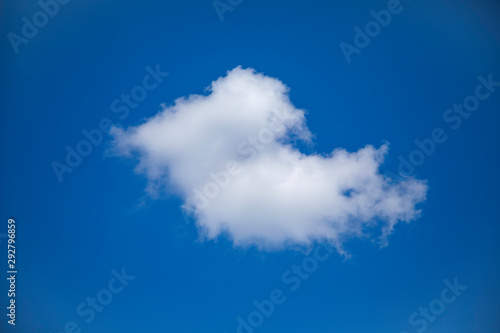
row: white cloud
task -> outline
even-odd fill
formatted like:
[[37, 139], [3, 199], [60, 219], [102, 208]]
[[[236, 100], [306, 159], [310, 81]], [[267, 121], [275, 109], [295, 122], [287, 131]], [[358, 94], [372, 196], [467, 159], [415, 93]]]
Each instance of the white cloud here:
[[427, 187], [422, 181], [412, 179], [396, 182], [380, 174], [378, 170], [388, 149], [386, 144], [377, 149], [369, 145], [355, 152], [337, 149], [327, 155], [305, 155], [292, 146], [292, 142], [297, 139], [310, 142], [312, 137], [305, 123], [305, 111], [294, 107], [288, 97], [288, 89], [281, 81], [257, 73], [253, 70], [237, 67], [212, 83], [209, 96], [194, 95], [177, 100], [141, 125], [126, 129], [112, 128], [117, 151], [121, 154], [138, 157], [139, 161], [136, 171], [145, 174], [149, 181], [148, 192], [166, 191], [177, 193], [184, 201], [183, 208], [194, 216], [202, 236], [212, 239], [225, 234], [238, 246], [256, 245], [266, 249], [280, 248], [290, 245], [308, 245], [312, 242], [326, 240], [340, 247], [344, 239], [370, 235], [384, 241], [398, 221], [409, 221], [417, 217], [420, 212], [414, 206], [425, 199]]

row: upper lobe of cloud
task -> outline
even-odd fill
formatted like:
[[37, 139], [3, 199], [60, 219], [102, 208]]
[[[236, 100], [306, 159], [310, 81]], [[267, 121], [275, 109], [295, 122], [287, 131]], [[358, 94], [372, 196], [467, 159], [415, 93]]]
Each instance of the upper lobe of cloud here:
[[281, 81], [257, 73], [253, 70], [237, 67], [212, 83], [209, 96], [194, 95], [177, 100], [141, 125], [125, 129], [112, 128], [117, 151], [128, 156], [136, 155], [140, 161], [136, 170], [148, 176], [150, 193], [166, 190], [176, 192], [184, 201], [184, 209], [193, 215], [203, 236], [213, 238], [223, 234], [231, 238], [236, 245], [255, 245], [266, 248], [279, 248], [289, 245], [306, 245], [319, 240], [326, 240], [338, 246], [348, 237], [374, 235], [383, 241], [398, 221], [410, 221], [420, 214], [415, 205], [425, 200], [426, 186], [422, 181], [412, 179], [396, 182], [380, 174], [379, 168], [388, 149], [386, 144], [377, 149], [369, 145], [355, 152], [336, 149], [326, 156], [303, 154], [290, 144], [296, 139], [310, 141], [312, 136], [306, 125], [304, 110], [295, 108], [289, 100], [288, 89]]

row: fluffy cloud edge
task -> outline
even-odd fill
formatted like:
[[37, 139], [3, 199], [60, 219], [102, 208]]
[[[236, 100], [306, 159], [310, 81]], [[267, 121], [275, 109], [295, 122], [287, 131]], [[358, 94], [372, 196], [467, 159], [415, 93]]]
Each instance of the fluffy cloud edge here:
[[[280, 81], [248, 69], [237, 67], [213, 82], [207, 90], [209, 95], [192, 95], [186, 98], [180, 98], [140, 125], [124, 129], [114, 127], [111, 132], [114, 138], [114, 151], [127, 157], [138, 156], [139, 162], [135, 171], [147, 175], [150, 195], [167, 187], [184, 200], [183, 210], [194, 217], [202, 239], [215, 239], [222, 236], [231, 239], [236, 246], [245, 247], [254, 245], [264, 249], [277, 249], [293, 246], [308, 246], [317, 241], [327, 241], [336, 245], [340, 253], [344, 241], [354, 237], [368, 237], [379, 232], [377, 239], [382, 246], [387, 245], [387, 239], [398, 222], [408, 222], [419, 217], [421, 211], [415, 207], [426, 199], [427, 186], [425, 182], [412, 178], [396, 181], [379, 173], [379, 168], [388, 152], [387, 142], [377, 149], [369, 144], [356, 152], [348, 152], [340, 148], [325, 156], [316, 154], [304, 155], [291, 144], [293, 137], [310, 143], [312, 135], [306, 125], [305, 111], [294, 107], [288, 96], [289, 88]], [[222, 172], [231, 176], [226, 187], [219, 186], [219, 193], [212, 198], [207, 208], [196, 204], [209, 184], [217, 184], [213, 176]], [[253, 154], [244, 154], [243, 143], [248, 145], [251, 137], [265, 149], [259, 150], [254, 144]], [[232, 176], [225, 168], [232, 160], [243, 172]], [[266, 141], [258, 141], [267, 128]], [[259, 190], [266, 193], [263, 200], [256, 194]], [[300, 193], [308, 193], [313, 200]], [[272, 126], [277, 121], [281, 126]]]

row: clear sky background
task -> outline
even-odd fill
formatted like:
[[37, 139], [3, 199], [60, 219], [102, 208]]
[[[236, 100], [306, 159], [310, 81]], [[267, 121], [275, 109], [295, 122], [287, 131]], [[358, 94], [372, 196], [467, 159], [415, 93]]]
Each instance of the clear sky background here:
[[[9, 216], [17, 221], [17, 327], [6, 324], [7, 282], [2, 278], [0, 332], [65, 332], [116, 332], [237, 332], [239, 316], [246, 318], [255, 308], [252, 302], [269, 299], [272, 289], [282, 290], [286, 299], [254, 332], [366, 333], [415, 332], [424, 325], [410, 326], [409, 316], [441, 296], [445, 279], [468, 287], [427, 327], [424, 332], [500, 332], [499, 198], [500, 87], [496, 88], [460, 126], [442, 119], [445, 111], [474, 93], [480, 76], [500, 82], [500, 5], [494, 0], [458, 1], [402, 0], [400, 13], [348, 62], [338, 44], [344, 42], [354, 45], [355, 27], [362, 27], [374, 18], [369, 13], [387, 8], [387, 1], [282, 1], [244, 0], [219, 17], [211, 1], [69, 1], [31, 38], [19, 45], [17, 54], [7, 36], [10, 31], [21, 36], [24, 16], [31, 22], [41, 6], [34, 0], [0, 2], [1, 55], [0, 232], [5, 235]], [[180, 198], [164, 195], [155, 200], [144, 193], [148, 180], [134, 172], [135, 161], [107, 155], [111, 139], [108, 134], [81, 163], [59, 181], [51, 163], [66, 161], [66, 145], [75, 148], [84, 137], [82, 130], [94, 130], [105, 117], [121, 127], [137, 125], [158, 112], [161, 103], [171, 104], [177, 97], [204, 93], [211, 82], [240, 64], [280, 80], [290, 88], [290, 99], [296, 107], [308, 110], [307, 125], [315, 137], [313, 146], [304, 148], [307, 153], [328, 153], [338, 146], [354, 152], [368, 144], [378, 147], [387, 140], [391, 147], [380, 172], [398, 174], [399, 155], [407, 159], [417, 147], [414, 141], [429, 138], [433, 130], [440, 127], [447, 136], [413, 173], [430, 186], [419, 218], [409, 224], [398, 224], [385, 249], [368, 239], [348, 241], [345, 246], [353, 257], [346, 260], [335, 252], [293, 292], [281, 276], [308, 256], [307, 251], [292, 249], [273, 251], [235, 247], [227, 237], [200, 242], [194, 219], [182, 213]], [[123, 119], [110, 108], [113, 101], [143, 82], [146, 66], [170, 73]], [[89, 297], [95, 297], [122, 269], [135, 278], [87, 323], [76, 308]], [[2, 277], [6, 270], [6, 240], [1, 236]]]

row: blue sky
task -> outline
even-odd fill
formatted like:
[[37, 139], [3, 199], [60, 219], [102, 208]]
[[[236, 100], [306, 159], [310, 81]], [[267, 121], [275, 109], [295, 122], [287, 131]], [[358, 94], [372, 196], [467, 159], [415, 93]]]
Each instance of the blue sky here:
[[[2, 233], [7, 233], [7, 218], [14, 217], [17, 225], [16, 260], [18, 266], [16, 328], [11, 327], [2, 311], [1, 332], [65, 332], [114, 332], [238, 332], [238, 316], [247, 321], [257, 302], [270, 299], [273, 290], [281, 290], [285, 299], [253, 332], [500, 332], [499, 206], [500, 87], [486, 86], [478, 77], [500, 82], [500, 31], [497, 19], [500, 9], [496, 1], [402, 1], [390, 22], [348, 61], [339, 45], [343, 42], [355, 46], [355, 27], [362, 29], [374, 19], [370, 12], [388, 9], [388, 1], [234, 1], [221, 20], [211, 1], [142, 1], [68, 1], [26, 42], [13, 47], [8, 33], [22, 35], [24, 16], [30, 21], [41, 8], [36, 1], [1, 3], [1, 162], [0, 166]], [[123, 129], [140, 125], [182, 96], [211, 94], [205, 88], [237, 66], [253, 69], [290, 87], [290, 102], [298, 109], [306, 109], [307, 128], [314, 136], [311, 144], [297, 143], [302, 154], [328, 154], [337, 147], [354, 153], [369, 144], [378, 148], [388, 141], [390, 147], [380, 168], [380, 174], [397, 175], [401, 159], [425, 157], [410, 175], [427, 183], [426, 199], [417, 205], [421, 215], [409, 223], [398, 223], [382, 249], [375, 237], [350, 237], [342, 243], [351, 256], [347, 258], [335, 251], [293, 290], [283, 277], [294, 266], [310, 261], [321, 239], [302, 247], [292, 245], [273, 250], [253, 246], [237, 246], [226, 233], [213, 239], [200, 239], [197, 219], [180, 208], [186, 201], [175, 193], [161, 192], [156, 198], [147, 193], [148, 178], [134, 171], [138, 159], [111, 155], [113, 137], [106, 133], [90, 154], [59, 179], [53, 169], [54, 161], [64, 165], [68, 146], [73, 150], [85, 137], [82, 130], [93, 131], [106, 118]], [[456, 277], [465, 288], [435, 319], [411, 325], [408, 318], [421, 307], [428, 307]], [[112, 108], [112, 103], [138, 86], [158, 67], [166, 75], [150, 81], [146, 97], [125, 113]], [[474, 95], [479, 84], [484, 98], [470, 115], [452, 121], [447, 110]], [[114, 298], [91, 318], [76, 309], [98, 295]], [[428, 155], [419, 154], [415, 140], [426, 141], [436, 129], [447, 138]], [[7, 282], [2, 278], [2, 308], [7, 307]], [[124, 271], [134, 278], [119, 284]], [[2, 249], [7, 239], [0, 238]]]

